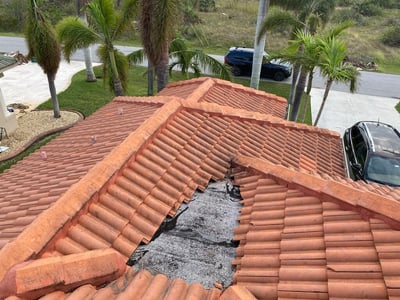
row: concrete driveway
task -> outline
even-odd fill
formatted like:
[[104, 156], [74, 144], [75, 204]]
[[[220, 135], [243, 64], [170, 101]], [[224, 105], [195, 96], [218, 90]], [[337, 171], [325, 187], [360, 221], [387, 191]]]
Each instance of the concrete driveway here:
[[[400, 99], [389, 98], [359, 94], [354, 94], [330, 90], [325, 107], [318, 124], [318, 127], [326, 128], [332, 130], [337, 131], [342, 135], [346, 129], [358, 121], [379, 121], [390, 124], [400, 130], [400, 114], [395, 108]], [[311, 109], [314, 122], [323, 98], [324, 90], [322, 89], [312, 89], [311, 94]]]
[[[50, 94], [47, 76], [37, 63], [30, 62], [27, 64], [18, 65], [4, 72], [4, 76], [0, 80], [0, 86], [6, 105], [14, 103], [19, 103], [27, 105], [32, 109], [33, 109], [50, 98]], [[63, 60], [60, 64], [56, 77], [55, 82], [57, 93], [60, 93], [69, 87], [73, 75], [81, 70], [85, 69], [85, 63], [82, 61], [72, 61], [69, 63]]]

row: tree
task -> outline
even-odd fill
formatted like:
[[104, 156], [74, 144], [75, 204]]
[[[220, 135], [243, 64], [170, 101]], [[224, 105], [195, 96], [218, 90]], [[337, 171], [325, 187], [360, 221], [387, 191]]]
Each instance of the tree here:
[[26, 26], [26, 38], [29, 50], [28, 57], [29, 58], [35, 57], [37, 61], [47, 76], [54, 114], [55, 119], [61, 117], [55, 84], [55, 79], [59, 66], [61, 58], [61, 49], [52, 26], [47, 20], [45, 16], [39, 8], [35, 0], [30, 0], [28, 10]]
[[268, 14], [269, 0], [259, 0], [259, 4], [257, 21], [255, 37], [254, 42], [254, 50], [252, 66], [252, 72], [251, 76], [250, 87], [258, 89], [262, 63], [264, 55], [264, 51], [266, 38], [266, 34], [259, 36], [261, 29], [263, 20], [267, 17]]
[[129, 64], [128, 60], [124, 54], [114, 47], [113, 43], [123, 32], [130, 23], [137, 11], [137, 0], [127, 0], [122, 3], [122, 7], [120, 12], [116, 11], [112, 0], [93, 0], [86, 6], [86, 12], [89, 22], [86, 24], [76, 17], [68, 17], [59, 22], [56, 27], [59, 39], [63, 44], [63, 52], [68, 62], [73, 52], [80, 48], [84, 48], [96, 43], [101, 43], [98, 54], [103, 64], [103, 72], [104, 78], [108, 78], [110, 86], [112, 87], [116, 96], [122, 96], [127, 88], [128, 68]]
[[[189, 73], [193, 73], [195, 77], [201, 76], [203, 71], [207, 71], [212, 74], [220, 78], [227, 80], [231, 80], [231, 73], [230, 68], [213, 57], [208, 55], [201, 50], [197, 49], [193, 50], [189, 49], [184, 39], [180, 38], [176, 38], [171, 41], [169, 52], [169, 59], [171, 62], [169, 65], [169, 73], [172, 77], [172, 70], [175, 68], [179, 68], [182, 74], [188, 78], [189, 78]], [[128, 57], [129, 61], [133, 64], [138, 64], [143, 62], [146, 55], [143, 49], [140, 49], [129, 54]]]
[[[293, 33], [300, 28], [314, 35], [319, 25], [326, 23], [330, 14], [334, 11], [335, 5], [335, 0], [327, 0], [323, 1], [319, 0], [271, 0], [271, 5], [278, 5], [281, 9], [274, 10], [272, 14], [265, 20], [259, 35], [266, 33], [267, 30], [276, 28], [280, 29], [284, 26], [291, 26]], [[305, 88], [308, 74], [306, 70], [296, 63], [293, 67], [292, 84], [288, 101], [287, 116], [289, 120], [297, 120], [301, 101]], [[303, 50], [300, 46], [299, 51]]]
[[[168, 70], [169, 58], [168, 54], [170, 43], [175, 33], [175, 28], [178, 18], [178, 9], [180, 6], [178, 0], [141, 0], [140, 4], [141, 8], [140, 27], [140, 33], [143, 46], [149, 62], [148, 77], [148, 84], [152, 85], [154, 69], [157, 75], [157, 90], [160, 91], [168, 84]], [[154, 92], [150, 91], [148, 92], [152, 94]]]
[[322, 75], [326, 76], [327, 80], [322, 102], [313, 125], [317, 126], [326, 102], [331, 86], [334, 81], [346, 82], [350, 82], [350, 92], [354, 92], [356, 89], [357, 78], [359, 73], [354, 66], [344, 61], [347, 55], [345, 43], [333, 36], [329, 36], [326, 38], [318, 39], [321, 46], [321, 54], [320, 61], [318, 65], [321, 71]]
[[181, 70], [182, 74], [188, 77], [189, 71], [193, 71], [193, 72], [196, 77], [200, 77], [203, 71], [206, 70], [212, 74], [216, 75], [220, 78], [227, 80], [231, 80], [231, 74], [230, 69], [213, 57], [208, 55], [201, 50], [197, 49], [193, 50], [189, 49], [188, 48], [185, 42], [182, 38], [175, 38], [171, 43], [169, 51], [169, 57], [172, 61], [169, 66], [169, 73], [171, 74], [172, 70], [177, 67]]
[[[91, 46], [83, 48], [85, 62], [86, 72], [86, 81], [89, 82], [94, 82], [97, 80], [93, 69], [91, 53]], [[87, 23], [87, 19], [86, 14], [84, 9], [85, 5], [87, 5], [90, 0], [76, 0], [76, 13], [82, 22]]]

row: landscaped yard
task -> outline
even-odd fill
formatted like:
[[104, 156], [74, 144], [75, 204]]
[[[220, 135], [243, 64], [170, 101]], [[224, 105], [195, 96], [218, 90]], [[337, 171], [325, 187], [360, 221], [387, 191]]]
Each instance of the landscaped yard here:
[[[90, 115], [109, 102], [114, 98], [114, 93], [105, 85], [101, 77], [95, 82], [85, 82], [86, 75], [84, 70], [73, 76], [71, 84], [69, 88], [58, 95], [58, 98], [61, 110], [73, 110], [81, 112], [86, 117]], [[127, 95], [132, 96], [147, 96], [147, 80], [145, 67], [134, 66], [130, 68], [129, 81], [129, 87]], [[290, 91], [290, 84], [278, 83], [267, 81], [261, 81], [259, 87], [260, 91], [261, 90], [287, 98]], [[24, 157], [52, 139], [56, 134], [35, 144], [19, 156], [8, 161], [0, 163], [0, 173]], [[175, 72], [171, 78], [170, 76], [170, 81], [178, 81], [188, 79], [179, 72]], [[251, 80], [242, 78], [234, 78], [233, 82], [249, 86]], [[52, 109], [52, 102], [49, 100], [39, 106], [38, 109]], [[311, 124], [311, 115], [309, 109], [304, 123]], [[101, 73], [101, 67], [95, 67], [95, 73], [99, 78]]]

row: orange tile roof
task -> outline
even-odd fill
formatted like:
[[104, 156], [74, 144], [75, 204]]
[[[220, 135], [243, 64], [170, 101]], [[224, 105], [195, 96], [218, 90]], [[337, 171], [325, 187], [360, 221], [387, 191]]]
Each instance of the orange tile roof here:
[[365, 299], [370, 297], [384, 299], [399, 296], [397, 281], [400, 275], [400, 203], [396, 201], [365, 191], [361, 191], [350, 186], [284, 168], [259, 159], [238, 156], [235, 161], [238, 167], [233, 173], [243, 196], [243, 207], [234, 239], [240, 242], [234, 264], [236, 268], [234, 283], [245, 287], [259, 299], [274, 298], [316, 298], [320, 299], [345, 298]]
[[287, 103], [286, 99], [275, 95], [267, 93], [230, 82], [214, 78], [201, 77], [189, 80], [172, 83], [159, 93], [159, 95], [171, 96], [180, 96], [188, 101], [214, 103], [224, 106], [235, 108], [243, 109], [250, 111], [268, 114], [278, 117], [283, 118], [285, 115]]
[[157, 109], [161, 107], [163, 102], [157, 101], [158, 97], [151, 101], [141, 102], [140, 97], [133, 102], [128, 97], [116, 99], [85, 120], [62, 134], [57, 138], [21, 161], [12, 168], [1, 174], [0, 187], [1, 192], [0, 213], [0, 248], [20, 234], [26, 226], [32, 223], [39, 214], [51, 206], [72, 185], [80, 180], [94, 165], [100, 161], [127, 137], [131, 132], [136, 130], [146, 120], [152, 116]]
[[[397, 231], [388, 227], [397, 225], [397, 201], [352, 187], [344, 178], [343, 157], [339, 133], [286, 121], [271, 115], [218, 103], [219, 96], [209, 96], [216, 101], [203, 101], [207, 90], [215, 88], [215, 79], [202, 79], [169, 85], [162, 96], [146, 98], [125, 97], [116, 99], [88, 119], [83, 121], [28, 157], [0, 176], [1, 188], [13, 183], [13, 193], [9, 192], [0, 205], [0, 236], [4, 246], [0, 251], [0, 279], [9, 280], [9, 271], [17, 264], [30, 260], [77, 257], [96, 249], [109, 249], [117, 252], [126, 260], [141, 242], [148, 243], [166, 216], [173, 216], [183, 202], [188, 202], [196, 189], [204, 190], [210, 181], [223, 179], [234, 162], [240, 167], [233, 174], [240, 185], [244, 204], [235, 237], [239, 241], [238, 256], [234, 263], [237, 267], [235, 278], [236, 284], [245, 288], [225, 290], [227, 294], [244, 299], [252, 292], [260, 300], [266, 295], [328, 296], [331, 288], [336, 289], [335, 272], [328, 285], [326, 275], [337, 259], [335, 255], [340, 247], [349, 247], [356, 257], [359, 250], [366, 253], [378, 244], [378, 240], [368, 239], [369, 248], [362, 248], [363, 242], [353, 242], [357, 232], [365, 232], [365, 236], [372, 235], [358, 219], [372, 217], [376, 225], [394, 236]], [[138, 288], [136, 277], [157, 283], [152, 289], [160, 288], [165, 293], [174, 284], [162, 276], [154, 276], [140, 270], [129, 281], [129, 291]], [[221, 293], [180, 282], [185, 288], [198, 290], [211, 299], [218, 299]], [[361, 262], [355, 260], [353, 268], [362, 268], [353, 272], [362, 277], [367, 270]], [[362, 227], [347, 227], [349, 242], [342, 239], [344, 221]], [[316, 265], [302, 278], [296, 278], [308, 264]], [[83, 293], [92, 293], [94, 286], [85, 285], [78, 289]], [[249, 104], [259, 101], [258, 95], [248, 97]], [[264, 94], [265, 102], [276, 102], [268, 94]], [[47, 160], [40, 159], [40, 151], [46, 151]], [[332, 258], [327, 265], [328, 244]], [[150, 286], [146, 282], [143, 292], [150, 292]], [[372, 282], [381, 288], [381, 280]], [[186, 92], [182, 93], [180, 86], [185, 87]], [[218, 80], [218, 88], [224, 85]]]

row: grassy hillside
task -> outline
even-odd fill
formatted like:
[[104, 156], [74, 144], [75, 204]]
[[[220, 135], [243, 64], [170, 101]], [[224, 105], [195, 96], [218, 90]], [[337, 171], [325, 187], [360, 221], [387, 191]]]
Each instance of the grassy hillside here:
[[[202, 22], [195, 26], [189, 27], [185, 29], [185, 35], [189, 37], [194, 46], [208, 49], [211, 52], [222, 54], [225, 53], [230, 46], [253, 46], [258, 6], [258, 0], [245, 0], [241, 1], [227, 0], [216, 0], [216, 10], [212, 12], [197, 13]], [[343, 37], [346, 41], [348, 48], [349, 56], [356, 62], [363, 63], [373, 61], [378, 65], [378, 71], [397, 74], [400, 74], [400, 48], [390, 47], [383, 45], [380, 39], [388, 28], [393, 25], [400, 25], [400, 9], [384, 9], [380, 15], [368, 17], [357, 14], [356, 15], [347, 7], [338, 7], [332, 18], [332, 22], [326, 26], [331, 27], [334, 22], [345, 19], [351, 19], [357, 23], [354, 26], [346, 31]], [[266, 48], [272, 50], [277, 50], [286, 46], [289, 38], [288, 32], [269, 32], [267, 36], [267, 43]]]

